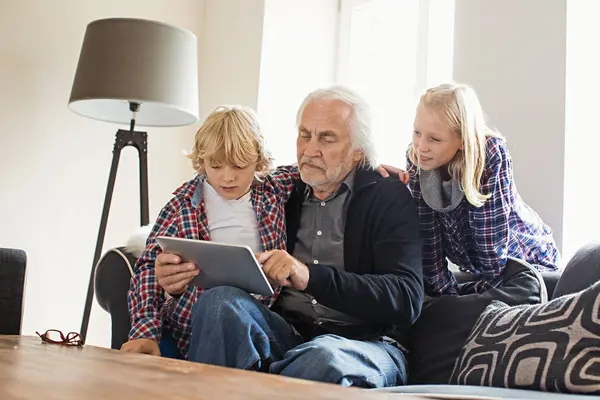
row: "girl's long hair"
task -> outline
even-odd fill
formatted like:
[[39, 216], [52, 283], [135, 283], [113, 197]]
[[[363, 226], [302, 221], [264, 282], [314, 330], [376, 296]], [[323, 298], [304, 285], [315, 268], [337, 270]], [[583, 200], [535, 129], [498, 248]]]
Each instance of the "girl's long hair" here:
[[[466, 198], [469, 203], [476, 207], [481, 207], [491, 195], [481, 193], [481, 179], [485, 169], [486, 143], [488, 137], [497, 137], [503, 139], [502, 135], [487, 125], [482, 107], [477, 95], [473, 88], [467, 84], [445, 83], [429, 89], [420, 97], [419, 106], [437, 114], [439, 118], [461, 137], [464, 149], [458, 151], [448, 165], [448, 170], [451, 176], [459, 181]], [[418, 167], [418, 156], [415, 149], [412, 145], [409, 152], [410, 160]]]

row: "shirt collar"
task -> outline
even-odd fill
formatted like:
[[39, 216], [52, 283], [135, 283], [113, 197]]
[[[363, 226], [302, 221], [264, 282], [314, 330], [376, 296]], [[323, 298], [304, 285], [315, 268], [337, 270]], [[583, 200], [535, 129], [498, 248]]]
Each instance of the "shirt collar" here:
[[173, 195], [188, 199], [192, 198], [199, 184], [204, 179], [201, 175], [197, 175], [191, 180], [185, 183], [173, 192]]

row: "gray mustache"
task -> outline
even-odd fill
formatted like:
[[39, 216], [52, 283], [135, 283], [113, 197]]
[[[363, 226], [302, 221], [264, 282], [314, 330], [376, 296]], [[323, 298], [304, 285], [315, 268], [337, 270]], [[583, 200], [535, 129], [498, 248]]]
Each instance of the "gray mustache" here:
[[322, 169], [325, 169], [325, 165], [314, 160], [313, 159], [304, 157], [304, 158], [301, 159], [300, 163], [301, 165], [306, 164]]

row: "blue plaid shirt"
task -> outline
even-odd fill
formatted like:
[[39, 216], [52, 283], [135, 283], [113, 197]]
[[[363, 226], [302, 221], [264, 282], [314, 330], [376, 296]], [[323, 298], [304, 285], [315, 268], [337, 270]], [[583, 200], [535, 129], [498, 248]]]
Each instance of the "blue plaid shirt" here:
[[[490, 288], [502, 285], [504, 268], [509, 257], [525, 260], [541, 271], [558, 269], [557, 265], [559, 254], [551, 229], [543, 222], [537, 213], [528, 206], [518, 194], [513, 178], [513, 164], [503, 139], [492, 137], [488, 137], [486, 145], [486, 163], [481, 183], [482, 194], [492, 194], [482, 207], [474, 207], [465, 198], [454, 210], [444, 213], [435, 211], [426, 204], [421, 194], [418, 169], [407, 156], [407, 169], [411, 176], [409, 187], [417, 204], [420, 217], [423, 240], [423, 266], [426, 292], [432, 296], [480, 293]], [[452, 273], [448, 268], [448, 259], [461, 269], [477, 275], [479, 279], [475, 285], [460, 287]]]

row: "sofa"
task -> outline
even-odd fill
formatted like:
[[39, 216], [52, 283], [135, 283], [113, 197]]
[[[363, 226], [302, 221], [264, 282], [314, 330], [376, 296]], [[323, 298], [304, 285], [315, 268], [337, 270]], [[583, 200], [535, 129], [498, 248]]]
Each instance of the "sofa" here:
[[[96, 296], [101, 307], [110, 313], [112, 324], [112, 337], [111, 348], [118, 349], [126, 341], [130, 323], [126, 300], [129, 281], [137, 256], [142, 249], [132, 250], [131, 246], [124, 246], [109, 250], [97, 265], [95, 280]], [[407, 386], [381, 389], [393, 393], [413, 393], [428, 394], [435, 396], [476, 397], [490, 397], [507, 399], [520, 398], [544, 398], [548, 400], [556, 398], [590, 398], [584, 395], [569, 395], [534, 391], [481, 386], [477, 385], [449, 385], [445, 374], [442, 379], [437, 377], [433, 380], [427, 379], [428, 374], [415, 371], [413, 364], [409, 364], [413, 376], [425, 376], [426, 379], [412, 379]], [[477, 317], [488, 306], [485, 304], [465, 320], [448, 318], [446, 314], [446, 324], [459, 326], [460, 335], [456, 342], [443, 347], [453, 349], [446, 352], [451, 359], [444, 367], [449, 375], [465, 341]], [[556, 287], [560, 273], [545, 273], [540, 275], [544, 283], [549, 299], [551, 299]], [[173, 350], [175, 345], [167, 333], [160, 343], [161, 352], [164, 356], [177, 358], [178, 354]], [[456, 271], [455, 275], [460, 282], [467, 282], [471, 275]]]
[[23, 301], [27, 261], [27, 255], [25, 251], [19, 249], [5, 248], [0, 248], [0, 335], [18, 335], [21, 333]]

